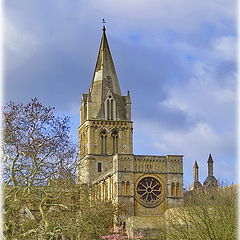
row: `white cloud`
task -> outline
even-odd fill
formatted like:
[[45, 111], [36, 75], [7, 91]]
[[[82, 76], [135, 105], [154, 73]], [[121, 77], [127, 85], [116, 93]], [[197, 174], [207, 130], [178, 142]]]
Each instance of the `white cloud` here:
[[30, 32], [25, 29], [20, 27], [16, 22], [13, 23], [6, 19], [4, 23], [4, 27], [3, 31], [4, 35], [4, 45], [6, 53], [8, 54], [15, 55], [11, 59], [6, 65], [6, 68], [12, 70], [20, 65], [29, 59], [33, 55], [35, 51], [38, 47], [40, 43], [38, 39]]
[[237, 50], [237, 41], [235, 37], [231, 36], [224, 36], [218, 39], [213, 42], [213, 54], [214, 54], [221, 59], [227, 61], [236, 61], [237, 53], [236, 48]]
[[[194, 69], [195, 76], [180, 86], [177, 84], [169, 86], [168, 93], [168, 98], [158, 103], [159, 105], [163, 105], [170, 110], [174, 109], [183, 111], [187, 117], [194, 119], [193, 124], [183, 131], [178, 128], [166, 128], [161, 124], [161, 120], [157, 123], [151, 120], [150, 115], [144, 120], [138, 119], [139, 131], [148, 137], [154, 145], [156, 149], [156, 153], [159, 152], [162, 154], [184, 154], [185, 170], [187, 182], [189, 184], [189, 176], [192, 176], [192, 165], [194, 160], [198, 160], [201, 168], [203, 181], [206, 176], [207, 168], [206, 162], [209, 153], [213, 153], [213, 156], [216, 157], [216, 177], [223, 180], [228, 179], [233, 179], [232, 166], [236, 164], [234, 161], [235, 154], [236, 134], [236, 103], [237, 99], [236, 84], [236, 77], [233, 73], [227, 74], [227, 79], [225, 83], [214, 75], [214, 70], [216, 70], [214, 66], [210, 66], [203, 62], [196, 62]], [[226, 161], [230, 164], [222, 172], [221, 167], [224, 166]]]
[[124, 29], [132, 25], [140, 27], [149, 28], [161, 27], [171, 28], [180, 30], [179, 27], [181, 24], [181, 31], [188, 29], [193, 29], [200, 23], [209, 21], [215, 20], [215, 24], [221, 24], [219, 20], [225, 17], [235, 18], [237, 13], [233, 10], [236, 6], [236, 1], [232, 0], [229, 0], [227, 5], [225, 0], [217, 0], [213, 1], [203, 0], [197, 0], [193, 1], [185, 0], [178, 0], [174, 1], [164, 0], [136, 0], [128, 1], [129, 0], [116, 1], [106, 0], [98, 1], [93, 0], [89, 2], [93, 8], [106, 13], [119, 19], [120, 18], [128, 24], [122, 23]]
[[[210, 121], [216, 123], [223, 120], [227, 123], [231, 122], [234, 117], [235, 107], [237, 98], [236, 85], [236, 76], [230, 73], [226, 81], [226, 84], [221, 82], [221, 79], [216, 78], [213, 72], [214, 67], [207, 66], [203, 63], [195, 63], [195, 77], [189, 80], [187, 84], [184, 84], [180, 89], [178, 85], [172, 86], [169, 89], [169, 96], [163, 104], [169, 107], [175, 107], [185, 111], [191, 116], [201, 117], [207, 121], [212, 120]], [[222, 109], [224, 103], [224, 111]]]
[[[138, 126], [137, 130], [139, 136], [144, 136], [148, 141], [145, 140], [145, 148], [147, 148], [152, 144], [155, 148], [154, 154], [160, 155], [177, 154], [184, 154], [184, 162], [185, 184], [189, 185], [192, 180], [192, 167], [195, 160], [198, 161], [200, 169], [200, 177], [202, 181], [207, 177], [207, 162], [208, 154], [212, 153], [215, 163], [215, 176], [220, 179], [223, 180], [229, 179], [234, 180], [233, 168], [231, 167], [237, 163], [229, 161], [231, 160], [225, 156], [234, 156], [234, 145], [236, 140], [230, 132], [218, 132], [208, 124], [203, 122], [200, 122], [188, 130], [184, 132], [166, 129], [159, 124], [149, 121], [144, 121], [138, 120], [137, 124]], [[223, 171], [221, 167], [227, 165]]]
[[5, 29], [4, 27], [5, 33], [5, 45], [9, 50], [17, 52], [23, 51], [24, 48], [24, 51], [26, 47], [30, 45], [30, 47], [35, 44], [36, 41], [33, 36], [29, 33], [24, 33], [19, 29], [15, 28], [13, 25], [8, 22], [5, 22]]

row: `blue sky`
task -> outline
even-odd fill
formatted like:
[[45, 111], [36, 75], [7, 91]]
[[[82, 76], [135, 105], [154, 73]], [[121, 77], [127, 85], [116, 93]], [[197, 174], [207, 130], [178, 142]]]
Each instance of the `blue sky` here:
[[195, 160], [199, 162], [201, 182], [206, 178], [208, 153], [212, 153], [215, 164], [215, 175], [218, 179], [236, 182], [236, 105], [237, 98], [236, 63], [237, 42], [236, 33], [236, 16], [237, 2], [233, 0], [197, 0], [193, 1], [183, 0], [134, 0], [130, 1], [94, 0], [61, 0], [35, 1], [27, 0], [21, 1], [5, 0], [4, 9], [5, 20], [4, 24], [5, 102], [10, 100], [25, 103], [36, 97], [46, 105], [54, 106], [58, 114], [65, 114], [71, 116], [73, 140], [77, 141], [77, 128], [79, 124], [79, 109], [81, 96], [90, 86], [101, 36], [102, 18], [106, 18], [107, 35], [123, 94], [130, 90], [132, 99], [132, 113], [134, 124], [134, 153], [162, 155], [171, 154], [184, 154], [184, 181], [187, 186], [192, 182], [192, 167]]

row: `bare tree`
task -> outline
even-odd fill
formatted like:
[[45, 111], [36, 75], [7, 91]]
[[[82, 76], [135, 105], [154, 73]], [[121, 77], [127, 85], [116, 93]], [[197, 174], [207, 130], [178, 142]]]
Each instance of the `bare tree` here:
[[236, 233], [237, 229], [237, 190], [236, 186], [227, 186], [229, 187], [214, 188], [189, 192], [185, 197], [183, 206], [181, 207], [168, 210], [166, 217], [167, 226], [167, 235], [169, 240], [173, 239], [178, 240], [182, 239], [191, 240], [195, 239], [202, 240], [232, 240], [237, 239]]
[[99, 239], [99, 236], [109, 233], [109, 229], [113, 226], [113, 218], [117, 211], [117, 207], [110, 201], [99, 201], [95, 199], [89, 201], [90, 197], [89, 194], [95, 190], [89, 187], [85, 188], [71, 182], [63, 180], [59, 181], [55, 180], [49, 186], [39, 186], [31, 187], [31, 191], [26, 191], [26, 187], [13, 186], [6, 188], [8, 198], [5, 199], [5, 230], [4, 234], [6, 239], [23, 239], [30, 240], [34, 239], [49, 240], [47, 239], [58, 240], [60, 239], [65, 240], [74, 240]]
[[69, 121], [69, 117], [56, 117], [53, 112], [54, 108], [44, 106], [35, 98], [28, 104], [24, 106], [23, 104], [15, 104], [11, 102], [4, 107], [3, 116], [3, 135], [4, 173], [4, 181], [9, 185], [22, 185], [29, 186], [45, 184], [47, 179], [57, 173], [59, 174], [59, 168], [71, 169], [71, 163], [73, 163], [73, 159], [76, 152], [75, 146], [71, 143], [69, 135], [70, 130]]
[[70, 239], [74, 240], [97, 239], [102, 235], [107, 234], [113, 225], [113, 221], [118, 209], [112, 202], [105, 202], [97, 200], [94, 187], [77, 185], [74, 179], [74, 173], [77, 165], [76, 148], [71, 142], [69, 135], [70, 130], [69, 117], [56, 117], [53, 112], [54, 108], [43, 106], [37, 99], [33, 99], [29, 104], [25, 105], [11, 102], [4, 107], [3, 116], [4, 137], [3, 141], [4, 167], [4, 239], [27, 239], [49, 240]]

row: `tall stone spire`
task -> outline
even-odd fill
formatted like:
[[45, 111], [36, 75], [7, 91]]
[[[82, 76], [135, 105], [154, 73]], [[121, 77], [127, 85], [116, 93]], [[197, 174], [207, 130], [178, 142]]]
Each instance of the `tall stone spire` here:
[[193, 170], [193, 172], [194, 180], [190, 188], [190, 190], [193, 190], [202, 188], [202, 185], [199, 181], [199, 168], [196, 160], [194, 163]]
[[208, 162], [208, 176], [204, 182], [203, 185], [204, 188], [216, 187], [218, 186], [218, 182], [216, 178], [214, 177], [213, 172], [213, 159], [211, 154], [210, 152], [208, 159], [207, 164]]
[[119, 96], [121, 96], [121, 91], [118, 79], [113, 61], [108, 43], [106, 33], [106, 29], [104, 25], [103, 30], [102, 37], [99, 49], [98, 55], [94, 72], [90, 90], [91, 95], [94, 108], [93, 113], [97, 118], [101, 118], [103, 114], [103, 110], [102, 106], [108, 92], [110, 92]]
[[213, 160], [211, 154], [209, 154], [209, 157], [207, 162], [208, 164], [208, 176], [213, 176]]
[[194, 171], [194, 181], [199, 181], [199, 175], [198, 170], [199, 168], [196, 160], [193, 167]]
[[93, 95], [95, 91], [100, 90], [103, 94], [104, 88], [105, 87], [106, 87], [110, 89], [116, 94], [121, 95], [121, 92], [118, 80], [110, 50], [107, 39], [105, 26], [104, 25], [103, 30], [102, 37], [99, 49], [96, 65], [95, 69], [91, 86], [91, 92]]
[[[99, 49], [96, 63], [90, 88], [88, 94], [83, 94], [81, 106], [81, 123], [87, 120], [124, 120], [131, 121], [131, 104], [130, 93], [127, 94], [127, 96], [122, 96], [122, 95], [117, 75], [112, 57], [107, 38], [106, 33], [106, 28], [103, 24], [101, 43]], [[104, 19], [102, 23], [105, 23]]]

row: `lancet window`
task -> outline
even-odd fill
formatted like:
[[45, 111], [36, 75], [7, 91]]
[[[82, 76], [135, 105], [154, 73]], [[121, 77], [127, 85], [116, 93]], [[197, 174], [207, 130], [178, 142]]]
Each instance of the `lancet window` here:
[[108, 182], [105, 182], [104, 193], [105, 200], [108, 200]]
[[178, 183], [172, 183], [171, 186], [171, 196], [174, 196], [175, 197], [180, 195], [180, 184]]
[[115, 109], [114, 100], [111, 95], [109, 95], [105, 103], [105, 109], [106, 107], [105, 113], [107, 121], [108, 120], [115, 120]]
[[130, 184], [128, 180], [126, 183], [126, 195], [130, 195]]
[[112, 139], [112, 153], [114, 154], [118, 153], [118, 130], [116, 129], [112, 131], [112, 137], [111, 135]]
[[175, 196], [175, 183], [172, 183], [171, 186], [171, 196]]
[[98, 162], [98, 172], [102, 172], [102, 163], [100, 162]]
[[179, 183], [176, 183], [176, 196], [179, 196], [180, 191], [180, 187]]
[[125, 186], [125, 182], [123, 180], [121, 183], [121, 191], [122, 195], [125, 195], [125, 190], [126, 190]]
[[102, 130], [100, 134], [101, 140], [101, 153], [103, 154], [107, 154], [107, 132], [104, 128], [104, 130]]

